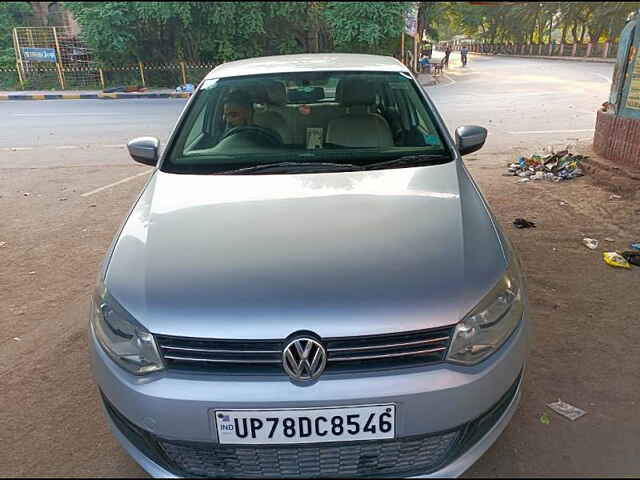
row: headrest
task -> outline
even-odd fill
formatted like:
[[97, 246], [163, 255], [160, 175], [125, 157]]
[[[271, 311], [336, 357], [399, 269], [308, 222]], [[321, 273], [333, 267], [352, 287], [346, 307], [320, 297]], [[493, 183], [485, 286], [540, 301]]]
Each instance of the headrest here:
[[281, 82], [274, 80], [267, 80], [264, 85], [266, 90], [266, 94], [267, 102], [274, 105], [285, 105], [287, 102], [287, 94], [285, 85]]
[[336, 100], [341, 104], [346, 106], [359, 105], [372, 105], [376, 103], [376, 95], [374, 87], [370, 81], [357, 78], [343, 78], [338, 84], [336, 88]]
[[227, 103], [236, 105], [241, 106], [248, 109], [253, 109], [253, 102], [254, 100], [251, 95], [247, 92], [239, 89], [228, 92], [223, 101], [226, 105]]
[[235, 92], [240, 91], [249, 98], [251, 102], [255, 103], [264, 104], [283, 105], [287, 103], [286, 92], [286, 88], [282, 82], [271, 80], [262, 80], [262, 81], [245, 84], [241, 90], [236, 89]]

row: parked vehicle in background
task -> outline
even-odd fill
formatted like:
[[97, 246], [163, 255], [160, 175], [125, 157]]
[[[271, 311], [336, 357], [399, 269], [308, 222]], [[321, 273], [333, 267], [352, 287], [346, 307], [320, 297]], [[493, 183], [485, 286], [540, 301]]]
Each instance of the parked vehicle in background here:
[[346, 54], [310, 54], [259, 58], [226, 63], [214, 69], [198, 87], [181, 116], [160, 159], [158, 139], [146, 137], [130, 141], [128, 149], [134, 160], [156, 167], [105, 258], [92, 302], [89, 339], [93, 369], [112, 431], [131, 456], [152, 476], [286, 477], [458, 476], [488, 449], [510, 421], [520, 397], [528, 349], [527, 289], [516, 256], [460, 158], [482, 147], [488, 131], [478, 126], [459, 127], [454, 142], [429, 96], [403, 64], [389, 57]]

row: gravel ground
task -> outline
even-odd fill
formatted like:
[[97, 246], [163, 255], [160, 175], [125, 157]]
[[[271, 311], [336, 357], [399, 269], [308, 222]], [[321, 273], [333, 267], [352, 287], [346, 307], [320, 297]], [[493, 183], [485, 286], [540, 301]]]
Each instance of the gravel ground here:
[[[475, 154], [464, 160], [519, 254], [528, 279], [534, 334], [523, 398], [514, 419], [496, 444], [464, 475], [469, 477], [522, 476], [631, 476], [640, 473], [640, 411], [637, 398], [640, 382], [637, 370], [640, 360], [638, 323], [640, 267], [629, 270], [611, 268], [602, 261], [602, 250], [624, 249], [640, 238], [637, 182], [619, 193], [623, 198], [611, 201], [608, 185], [588, 176], [557, 184], [543, 181], [516, 185], [516, 178], [503, 177], [504, 165], [513, 159], [514, 154]], [[80, 194], [144, 171], [144, 167], [114, 164], [109, 166], [0, 170], [0, 207], [3, 213], [0, 234], [0, 408], [1, 476], [128, 477], [147, 476], [117, 444], [107, 427], [88, 362], [87, 339], [87, 309], [98, 266], [114, 235], [147, 178], [143, 176], [84, 198]], [[589, 412], [573, 423], [544, 407], [559, 398]], [[536, 222], [536, 229], [517, 230], [510, 224], [516, 216]], [[581, 245], [583, 236], [599, 239], [600, 247], [594, 252]], [[547, 425], [539, 420], [545, 410], [551, 422]]]

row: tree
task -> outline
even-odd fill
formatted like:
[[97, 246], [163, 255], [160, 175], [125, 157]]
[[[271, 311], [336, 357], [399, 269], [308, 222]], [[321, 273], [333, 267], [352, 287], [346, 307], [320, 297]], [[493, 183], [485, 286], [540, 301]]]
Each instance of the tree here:
[[513, 2], [509, 4], [490, 6], [475, 6], [465, 2], [444, 2], [448, 5], [447, 12], [452, 25], [458, 33], [464, 33], [493, 43], [497, 40], [506, 43], [546, 43], [551, 41], [554, 33], [558, 31], [564, 44], [570, 36], [573, 42], [583, 43], [588, 36], [589, 41], [594, 42], [605, 40], [614, 41], [619, 35], [629, 14], [640, 7], [640, 2]]
[[0, 4], [0, 68], [14, 68], [16, 64], [16, 56], [12, 36], [14, 27], [27, 25], [31, 18], [31, 8], [28, 2], [5, 2]]
[[418, 14], [418, 32], [425, 32], [426, 36], [436, 41], [440, 41], [440, 34], [450, 34], [449, 26], [450, 22], [448, 18], [449, 10], [448, 2], [420, 2]]
[[324, 4], [324, 17], [337, 51], [353, 51], [365, 53], [392, 54], [393, 50], [404, 27], [403, 17], [410, 4], [406, 2], [329, 2]]
[[81, 26], [85, 41], [92, 49], [99, 60], [109, 63], [130, 62], [140, 60], [147, 62], [170, 62], [180, 59], [191, 61], [226, 61], [258, 55], [309, 52], [338, 49], [342, 51], [371, 52], [391, 52], [402, 31], [402, 16], [409, 2], [369, 3], [351, 2], [101, 2], [68, 2], [65, 6], [72, 11]]

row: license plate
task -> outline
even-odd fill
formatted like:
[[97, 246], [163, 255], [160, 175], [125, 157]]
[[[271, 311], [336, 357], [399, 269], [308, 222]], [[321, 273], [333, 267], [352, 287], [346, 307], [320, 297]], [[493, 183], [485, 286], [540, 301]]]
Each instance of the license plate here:
[[336, 442], [389, 439], [395, 438], [395, 404], [343, 407], [336, 407], [308, 409], [248, 410], [217, 410], [211, 412], [218, 434], [220, 444], [276, 444]]

